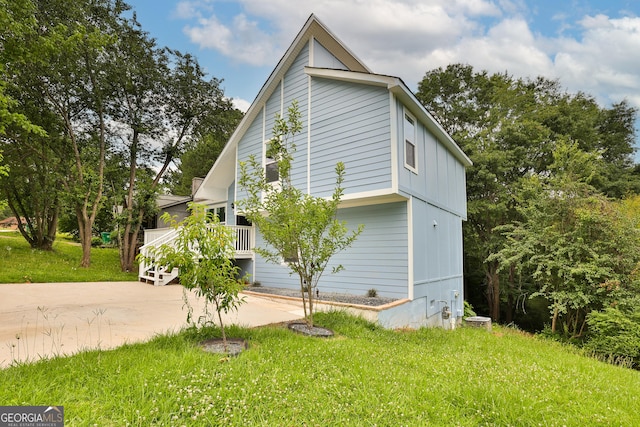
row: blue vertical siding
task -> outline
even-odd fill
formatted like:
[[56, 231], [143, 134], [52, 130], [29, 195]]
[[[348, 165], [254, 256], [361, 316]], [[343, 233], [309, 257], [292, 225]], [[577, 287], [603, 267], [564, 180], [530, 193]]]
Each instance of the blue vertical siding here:
[[417, 123], [417, 137], [416, 146], [418, 162], [418, 173], [416, 174], [404, 167], [404, 139], [402, 121], [404, 117], [404, 109], [401, 103], [397, 101], [396, 105], [399, 124], [397, 128], [398, 154], [399, 190], [404, 193], [440, 206], [466, 219], [466, 194], [465, 171], [464, 167], [442, 143], [421, 123]]
[[227, 193], [226, 220], [226, 225], [236, 225], [234, 197], [235, 191], [235, 180], [229, 187]]
[[312, 80], [312, 90], [311, 167], [311, 190], [313, 194], [327, 196], [332, 192], [335, 182], [335, 164], [339, 161], [345, 162], [346, 174], [344, 185], [345, 194], [391, 188], [390, 110], [388, 90], [381, 88], [317, 78]]
[[[407, 203], [399, 202], [363, 207], [340, 209], [338, 219], [346, 221], [349, 228], [354, 229], [360, 224], [364, 224], [365, 228], [363, 232], [350, 248], [336, 255], [330, 262], [318, 285], [319, 292], [339, 292], [364, 295], [370, 289], [376, 289], [379, 295], [388, 297], [403, 298], [408, 297], [408, 246]], [[263, 285], [299, 289], [299, 280], [297, 275], [291, 277], [288, 273], [289, 269], [283, 265], [268, 264], [261, 257], [256, 256], [256, 279]], [[332, 268], [340, 264], [344, 266], [344, 270], [336, 274], [331, 274]], [[257, 231], [257, 246], [265, 244]]]
[[448, 301], [449, 306], [453, 306], [451, 295], [452, 291], [460, 291], [460, 297], [455, 299], [455, 310], [461, 308], [463, 281], [462, 219], [457, 215], [420, 200], [413, 198], [413, 226], [414, 256], [414, 299], [424, 298], [428, 317], [437, 315], [442, 308], [442, 301]]

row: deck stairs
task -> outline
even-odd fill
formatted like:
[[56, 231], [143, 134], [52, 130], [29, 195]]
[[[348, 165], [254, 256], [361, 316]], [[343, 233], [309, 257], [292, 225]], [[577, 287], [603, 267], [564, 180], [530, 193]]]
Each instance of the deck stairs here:
[[[169, 284], [177, 279], [179, 272], [177, 268], [170, 270], [166, 267], [154, 263], [150, 264], [140, 261], [139, 266], [139, 280], [144, 282], [151, 283], [156, 286], [161, 286]], [[247, 226], [233, 226], [227, 225], [235, 231], [235, 259], [251, 259], [254, 255], [253, 249], [254, 245], [254, 231], [253, 227]], [[157, 247], [164, 245], [172, 245], [176, 240], [178, 236], [178, 230], [174, 229], [156, 229], [154, 230], [145, 231], [145, 243], [140, 249], [140, 253], [144, 255], [148, 255], [151, 249]]]

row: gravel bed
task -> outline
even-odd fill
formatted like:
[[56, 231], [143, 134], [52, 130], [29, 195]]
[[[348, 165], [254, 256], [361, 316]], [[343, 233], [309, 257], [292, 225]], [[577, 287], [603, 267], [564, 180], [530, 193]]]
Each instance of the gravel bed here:
[[[394, 298], [384, 297], [369, 297], [365, 295], [357, 295], [342, 293], [338, 293], [324, 292], [320, 291], [319, 296], [317, 300], [370, 306], [379, 306], [398, 300]], [[245, 289], [248, 291], [267, 294], [300, 298], [301, 294], [299, 290], [281, 288], [258, 286], [252, 286]]]

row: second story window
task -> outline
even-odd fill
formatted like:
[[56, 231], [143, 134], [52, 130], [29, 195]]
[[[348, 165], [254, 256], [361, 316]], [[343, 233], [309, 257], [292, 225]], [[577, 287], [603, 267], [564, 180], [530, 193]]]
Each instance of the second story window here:
[[417, 174], [417, 163], [416, 140], [416, 129], [415, 120], [409, 113], [405, 112], [404, 117], [404, 153], [405, 167]]
[[279, 174], [277, 161], [272, 157], [270, 157], [270, 145], [267, 141], [266, 146], [265, 170], [266, 181], [270, 183], [279, 181]]

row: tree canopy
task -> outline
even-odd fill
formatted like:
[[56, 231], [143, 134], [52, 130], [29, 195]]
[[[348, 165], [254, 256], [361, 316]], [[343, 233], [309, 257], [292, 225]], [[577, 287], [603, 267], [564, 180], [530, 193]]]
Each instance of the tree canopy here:
[[223, 93], [219, 79], [207, 77], [193, 56], [160, 46], [143, 30], [130, 6], [120, 0], [86, 0], [75, 2], [56, 0], [2, 0], [0, 22], [3, 26], [0, 65], [12, 70], [9, 74], [0, 67], [0, 129], [7, 128], [2, 147], [7, 165], [14, 172], [5, 178], [5, 195], [15, 215], [25, 217], [30, 224], [22, 232], [34, 248], [51, 248], [60, 211], [71, 212], [76, 218], [83, 250], [82, 267], [90, 264], [91, 239], [96, 220], [106, 208], [110, 213], [113, 206], [124, 206], [124, 212], [116, 218], [121, 224], [121, 265], [124, 270], [132, 270], [140, 226], [145, 216], [155, 209], [155, 193], [161, 190], [162, 179], [172, 163], [179, 159], [186, 147], [212, 136], [225, 139], [231, 117], [237, 117], [237, 113]]

